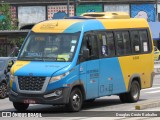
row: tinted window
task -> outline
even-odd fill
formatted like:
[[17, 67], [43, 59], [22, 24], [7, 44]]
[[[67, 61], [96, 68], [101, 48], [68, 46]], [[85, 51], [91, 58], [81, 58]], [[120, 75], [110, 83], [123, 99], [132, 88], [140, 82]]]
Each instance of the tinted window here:
[[141, 51], [144, 52], [148, 52], [149, 50], [149, 43], [147, 33], [147, 31], [143, 30], [144, 31], [139, 31], [140, 39], [142, 47]]
[[117, 54], [118, 55], [124, 55], [124, 47], [123, 40], [121, 32], [115, 32], [115, 36], [117, 44], [117, 50], [116, 48]]
[[130, 47], [131, 44], [130, 43], [129, 32], [127, 31], [123, 32], [122, 31], [122, 35], [124, 47], [124, 54], [131, 54], [131, 45]]
[[89, 51], [89, 59], [91, 60], [99, 58], [98, 56], [99, 56], [98, 44], [97, 40], [96, 35], [86, 34], [83, 39], [80, 53], [83, 54], [83, 50], [88, 49]]
[[115, 54], [115, 45], [113, 33], [107, 33], [106, 36], [107, 40], [107, 44], [108, 52], [109, 56], [114, 56]]
[[102, 56], [106, 57], [109, 56], [114, 56], [115, 54], [115, 50], [114, 37], [112, 32], [102, 32], [98, 34], [99, 41], [101, 42], [101, 52]]
[[125, 31], [121, 32], [115, 32], [115, 36], [117, 44], [117, 50], [116, 48], [117, 52], [117, 55], [126, 55], [131, 54], [131, 49], [130, 45], [129, 32], [128, 31]]
[[132, 47], [133, 53], [140, 53], [141, 51], [141, 47], [139, 38], [139, 34], [138, 31], [131, 31], [131, 35]]

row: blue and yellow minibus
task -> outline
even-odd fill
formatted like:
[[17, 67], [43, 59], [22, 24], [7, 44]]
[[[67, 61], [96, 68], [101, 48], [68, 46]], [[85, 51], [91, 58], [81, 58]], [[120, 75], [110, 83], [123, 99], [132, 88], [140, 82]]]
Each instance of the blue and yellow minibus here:
[[147, 21], [143, 19], [130, 18], [120, 13], [113, 13], [106, 14], [110, 17], [104, 19], [93, 17], [88, 18], [84, 16], [70, 19], [49, 20], [41, 22], [35, 25], [28, 34], [22, 46], [16, 62], [13, 66], [11, 70], [10, 87], [9, 98], [13, 103], [14, 108], [18, 111], [23, 111], [27, 109], [30, 104], [41, 104], [60, 105], [64, 105], [68, 108], [66, 109], [74, 112], [80, 110], [84, 101], [94, 101], [95, 99], [103, 96], [118, 95], [121, 101], [130, 103], [138, 101], [140, 96], [140, 90], [143, 89], [152, 87], [152, 85], [154, 74], [154, 58], [153, 45], [149, 27]]

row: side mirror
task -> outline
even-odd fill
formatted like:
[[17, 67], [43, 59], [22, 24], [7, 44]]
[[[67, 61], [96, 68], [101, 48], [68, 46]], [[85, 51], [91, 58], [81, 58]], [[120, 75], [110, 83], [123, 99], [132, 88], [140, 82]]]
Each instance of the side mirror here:
[[84, 49], [83, 52], [83, 56], [85, 59], [89, 58], [89, 49]]
[[11, 67], [8, 67], [7, 70], [7, 72], [10, 72]]

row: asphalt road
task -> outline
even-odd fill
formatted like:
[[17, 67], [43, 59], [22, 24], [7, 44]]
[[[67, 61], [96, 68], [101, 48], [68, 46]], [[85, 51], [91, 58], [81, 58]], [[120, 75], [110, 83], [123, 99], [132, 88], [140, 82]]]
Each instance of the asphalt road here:
[[[140, 99], [137, 103], [121, 103], [118, 96], [112, 96], [102, 97], [98, 99], [97, 99], [92, 103], [84, 103], [83, 107], [81, 111], [76, 113], [68, 113], [64, 106], [60, 106], [42, 105], [31, 105], [27, 111], [25, 112], [27, 113], [21, 113], [21, 117], [22, 116], [25, 114], [29, 115], [33, 113], [38, 113], [37, 116], [41, 116], [43, 117], [39, 119], [58, 119], [62, 120], [71, 119], [92, 119], [92, 120], [97, 118], [97, 116], [105, 119], [106, 117], [110, 117], [108, 119], [119, 120], [125, 119], [125, 118], [120, 116], [120, 118], [115, 115], [123, 114], [127, 112], [127, 114], [131, 114], [131, 112], [136, 112], [135, 114], [137, 115], [137, 111], [139, 113], [141, 111], [135, 110], [135, 105], [139, 103], [143, 103], [147, 101], [156, 100], [160, 100], [160, 75], [157, 75], [154, 79], [153, 86], [152, 88], [141, 90], [141, 94]], [[0, 100], [0, 111], [3, 112], [16, 112], [16, 111], [13, 107], [12, 103], [10, 102], [8, 98]], [[158, 108], [149, 108], [142, 111], [144, 111], [148, 112], [149, 111], [160, 111], [160, 107]], [[146, 119], [149, 117], [142, 117], [141, 115], [140, 119], [140, 120], [144, 118]], [[17, 120], [17, 117], [15, 117], [11, 119], [13, 119]], [[153, 119], [158, 119], [157, 117]], [[137, 120], [139, 117], [136, 117]], [[160, 112], [158, 113], [159, 115], [160, 113]], [[2, 119], [1, 116], [0, 119]]]

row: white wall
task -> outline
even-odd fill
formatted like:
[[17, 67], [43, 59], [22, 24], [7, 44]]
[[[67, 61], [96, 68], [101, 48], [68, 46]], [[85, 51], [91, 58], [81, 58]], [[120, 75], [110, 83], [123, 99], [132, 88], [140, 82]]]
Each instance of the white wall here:
[[32, 23], [36, 23], [42, 21], [46, 19], [46, 10], [45, 6], [20, 6], [22, 7], [18, 7], [18, 17], [19, 27], [23, 26], [24, 25]]
[[115, 5], [104, 5], [104, 11], [107, 12], [111, 12], [116, 11], [119, 12], [117, 11], [122, 12], [126, 12], [130, 14], [129, 4], [119, 4]]

